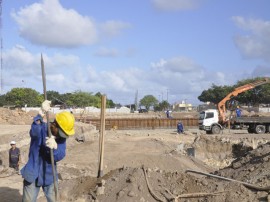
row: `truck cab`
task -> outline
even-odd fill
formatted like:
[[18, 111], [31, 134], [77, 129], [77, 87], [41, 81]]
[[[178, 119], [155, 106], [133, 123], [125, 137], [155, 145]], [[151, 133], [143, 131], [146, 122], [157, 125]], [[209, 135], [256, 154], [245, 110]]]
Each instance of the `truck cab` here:
[[213, 109], [210, 109], [200, 112], [199, 121], [199, 129], [202, 130], [206, 131], [207, 134], [219, 134], [222, 128], [222, 127], [219, 123], [219, 115], [217, 110]]

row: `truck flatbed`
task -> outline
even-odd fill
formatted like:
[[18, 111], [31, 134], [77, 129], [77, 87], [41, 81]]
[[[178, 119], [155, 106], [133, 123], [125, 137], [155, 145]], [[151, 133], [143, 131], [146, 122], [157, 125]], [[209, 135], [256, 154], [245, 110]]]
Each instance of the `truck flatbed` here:
[[262, 117], [256, 116], [258, 117], [253, 116], [255, 117], [236, 117], [232, 119], [231, 118], [232, 122], [237, 123], [270, 123], [270, 117]]

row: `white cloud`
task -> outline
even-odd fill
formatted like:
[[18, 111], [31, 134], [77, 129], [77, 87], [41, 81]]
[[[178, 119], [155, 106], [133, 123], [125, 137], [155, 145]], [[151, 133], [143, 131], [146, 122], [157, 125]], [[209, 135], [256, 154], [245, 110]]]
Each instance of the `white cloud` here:
[[197, 8], [200, 3], [200, 0], [152, 0], [153, 5], [158, 9], [160, 10], [167, 11], [174, 11], [185, 10], [189, 10]]
[[35, 3], [27, 7], [21, 8], [17, 13], [13, 12], [12, 16], [19, 25], [19, 31], [21, 36], [29, 41], [34, 44], [43, 45], [51, 47], [75, 47], [81, 45], [94, 44], [97, 40], [97, 33], [96, 26], [93, 20], [88, 17], [82, 16], [73, 9], [66, 9], [62, 7], [58, 0], [43, 0], [43, 3]]
[[[161, 59], [159, 62], [151, 63], [152, 70], [150, 73], [152, 82], [161, 89], [163, 88], [163, 92], [166, 88], [170, 89], [171, 96], [175, 95], [179, 99], [185, 99], [196, 100], [196, 97], [194, 97], [194, 94], [199, 93], [204, 87], [209, 86], [209, 77], [208, 79], [209, 74], [207, 74], [205, 69], [200, 65], [193, 61], [193, 60], [186, 57], [181, 56], [167, 59]], [[186, 95], [183, 97], [182, 95]], [[217, 77], [212, 77], [215, 78]]]
[[108, 21], [100, 24], [101, 33], [105, 36], [103, 37], [112, 37], [120, 35], [122, 30], [125, 29], [131, 28], [131, 25], [128, 23], [127, 23], [120, 21], [110, 20]]
[[[42, 86], [41, 73], [41, 54], [31, 54], [25, 47], [18, 45], [13, 48], [3, 53], [3, 77], [4, 89], [8, 89], [16, 87], [21, 87], [26, 85], [35, 89]], [[74, 72], [79, 62], [77, 57], [72, 55], [65, 55], [57, 54], [52, 56], [48, 56], [44, 53], [43, 55], [46, 77], [48, 81], [48, 86], [59, 86], [68, 76]], [[62, 86], [62, 88], [65, 89], [65, 85]], [[22, 80], [24, 81], [22, 84]]]
[[130, 23], [114, 20], [109, 20], [103, 23], [98, 24], [93, 18], [87, 16], [83, 16], [73, 9], [67, 9], [62, 6], [58, 0], [44, 0], [40, 3], [35, 3], [22, 8], [18, 11], [11, 12], [11, 15], [17, 23], [19, 27], [19, 32], [20, 36], [34, 44], [39, 45], [43, 45], [49, 47], [55, 47], [72, 48], [84, 45], [91, 45], [95, 44], [100, 40], [119, 36], [123, 30], [131, 27]]
[[[126, 67], [104, 71], [99, 71], [98, 68], [90, 65], [86, 66], [81, 66], [79, 58], [73, 55], [65, 55], [57, 54], [50, 56], [45, 54], [43, 55], [47, 80], [47, 90], [53, 90], [61, 93], [72, 92], [79, 90], [96, 93], [99, 92], [107, 94], [108, 98], [123, 104], [134, 102], [135, 96], [135, 91], [139, 91], [139, 99], [148, 94], [153, 95], [158, 99], [161, 99], [161, 94], [165, 100], [168, 92], [169, 102], [180, 101], [187, 98], [189, 102], [198, 103], [197, 98], [203, 90], [207, 89], [214, 83], [217, 85], [226, 85], [235, 84], [236, 81], [251, 75], [251, 74], [243, 76], [242, 73], [235, 74], [235, 73], [230, 74], [222, 72], [207, 71], [202, 65], [197, 64], [194, 60], [182, 56], [164, 59], [151, 63], [148, 69], [141, 69], [137, 67]], [[18, 87], [30, 87], [42, 93], [42, 83], [40, 59], [40, 54], [31, 54], [28, 50], [19, 45], [3, 53], [4, 69], [4, 89], [6, 90]], [[253, 74], [264, 75], [269, 74], [268, 67], [259, 67], [254, 70]]]
[[161, 59], [159, 62], [155, 63], [151, 63], [152, 68], [153, 68], [159, 71], [170, 71], [176, 73], [183, 73], [192, 72], [200, 69], [201, 67], [193, 61], [191, 59], [184, 57], [175, 57], [168, 60]]
[[119, 55], [118, 51], [115, 49], [110, 49], [103, 47], [99, 48], [94, 54], [95, 56], [104, 57], [115, 57]]
[[65, 80], [65, 76], [62, 74], [55, 74], [53, 75], [48, 75], [46, 78], [47, 82], [53, 82], [54, 84], [57, 83], [61, 83]]
[[270, 66], [258, 66], [253, 70], [252, 75], [252, 76], [257, 77], [270, 77]]
[[239, 34], [234, 37], [234, 41], [237, 47], [245, 58], [256, 59], [261, 59], [269, 62], [270, 60], [270, 21], [265, 21], [258, 19], [247, 19], [243, 17], [237, 16], [235, 16], [231, 18], [237, 26], [243, 30], [248, 32], [248, 34], [244, 35]]
[[37, 71], [36, 66], [40, 60], [41, 59], [37, 60], [37, 55], [33, 55], [29, 52], [22, 46], [18, 45], [15, 46], [15, 47], [3, 53], [3, 69], [13, 73], [11, 74], [13, 75], [17, 75], [28, 76], [26, 75], [33, 73], [34, 75]]

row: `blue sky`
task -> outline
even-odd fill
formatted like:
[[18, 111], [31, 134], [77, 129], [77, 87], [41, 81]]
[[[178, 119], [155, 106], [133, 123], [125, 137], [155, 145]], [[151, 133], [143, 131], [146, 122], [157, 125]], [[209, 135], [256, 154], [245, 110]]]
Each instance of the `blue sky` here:
[[217, 85], [233, 85], [239, 80], [261, 76], [270, 76], [270, 0], [225, 0], [221, 1], [211, 0], [119, 0], [115, 1], [107, 0], [92, 1], [86, 0], [42, 0], [38, 1], [26, 0], [2, 0], [1, 32], [2, 38], [2, 57], [3, 61], [1, 95], [16, 87], [26, 87], [33, 88], [42, 94], [42, 85], [40, 61], [40, 55], [43, 54], [47, 80], [47, 90], [54, 90], [60, 93], [73, 92], [79, 90], [95, 93], [100, 92], [106, 94], [108, 98], [117, 103], [125, 104], [134, 103], [136, 91], [138, 90], [138, 100], [147, 95], [153, 95], [160, 100], [168, 100], [171, 104], [184, 100], [195, 105], [199, 103], [198, 97], [202, 91], [209, 88], [213, 83]]

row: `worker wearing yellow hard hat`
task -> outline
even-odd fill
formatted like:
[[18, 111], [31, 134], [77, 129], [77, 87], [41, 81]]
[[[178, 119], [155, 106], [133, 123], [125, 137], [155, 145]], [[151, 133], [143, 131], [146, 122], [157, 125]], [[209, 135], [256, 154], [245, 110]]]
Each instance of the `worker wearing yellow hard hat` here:
[[[44, 113], [50, 112], [51, 106], [50, 108], [51, 101], [45, 100], [42, 104], [39, 114], [35, 117], [33, 122], [31, 126], [30, 135], [31, 139], [29, 153], [29, 159], [25, 166], [21, 170], [22, 177], [24, 178], [23, 189], [23, 201], [36, 201], [41, 186], [48, 201], [55, 201], [55, 193], [53, 190], [55, 189], [54, 185], [57, 184], [57, 178], [54, 182], [52, 172], [57, 173], [56, 163], [64, 158], [66, 154], [66, 142], [67, 138], [75, 134], [74, 127], [75, 119], [72, 113], [65, 111], [56, 114], [54, 121], [50, 123], [50, 131], [52, 135], [48, 137], [48, 124], [45, 122], [43, 120]], [[50, 160], [50, 156], [52, 150], [54, 161], [54, 172]], [[56, 179], [58, 175], [56, 174]]]
[[70, 136], [74, 135], [75, 131], [74, 130], [74, 125], [75, 121], [74, 116], [69, 112], [65, 111], [60, 113], [59, 113], [55, 115], [55, 121], [51, 123], [51, 130], [53, 130], [53, 126], [54, 127], [58, 128], [58, 133], [55, 132], [55, 136], [59, 135], [59, 136], [63, 138], [67, 138]]

